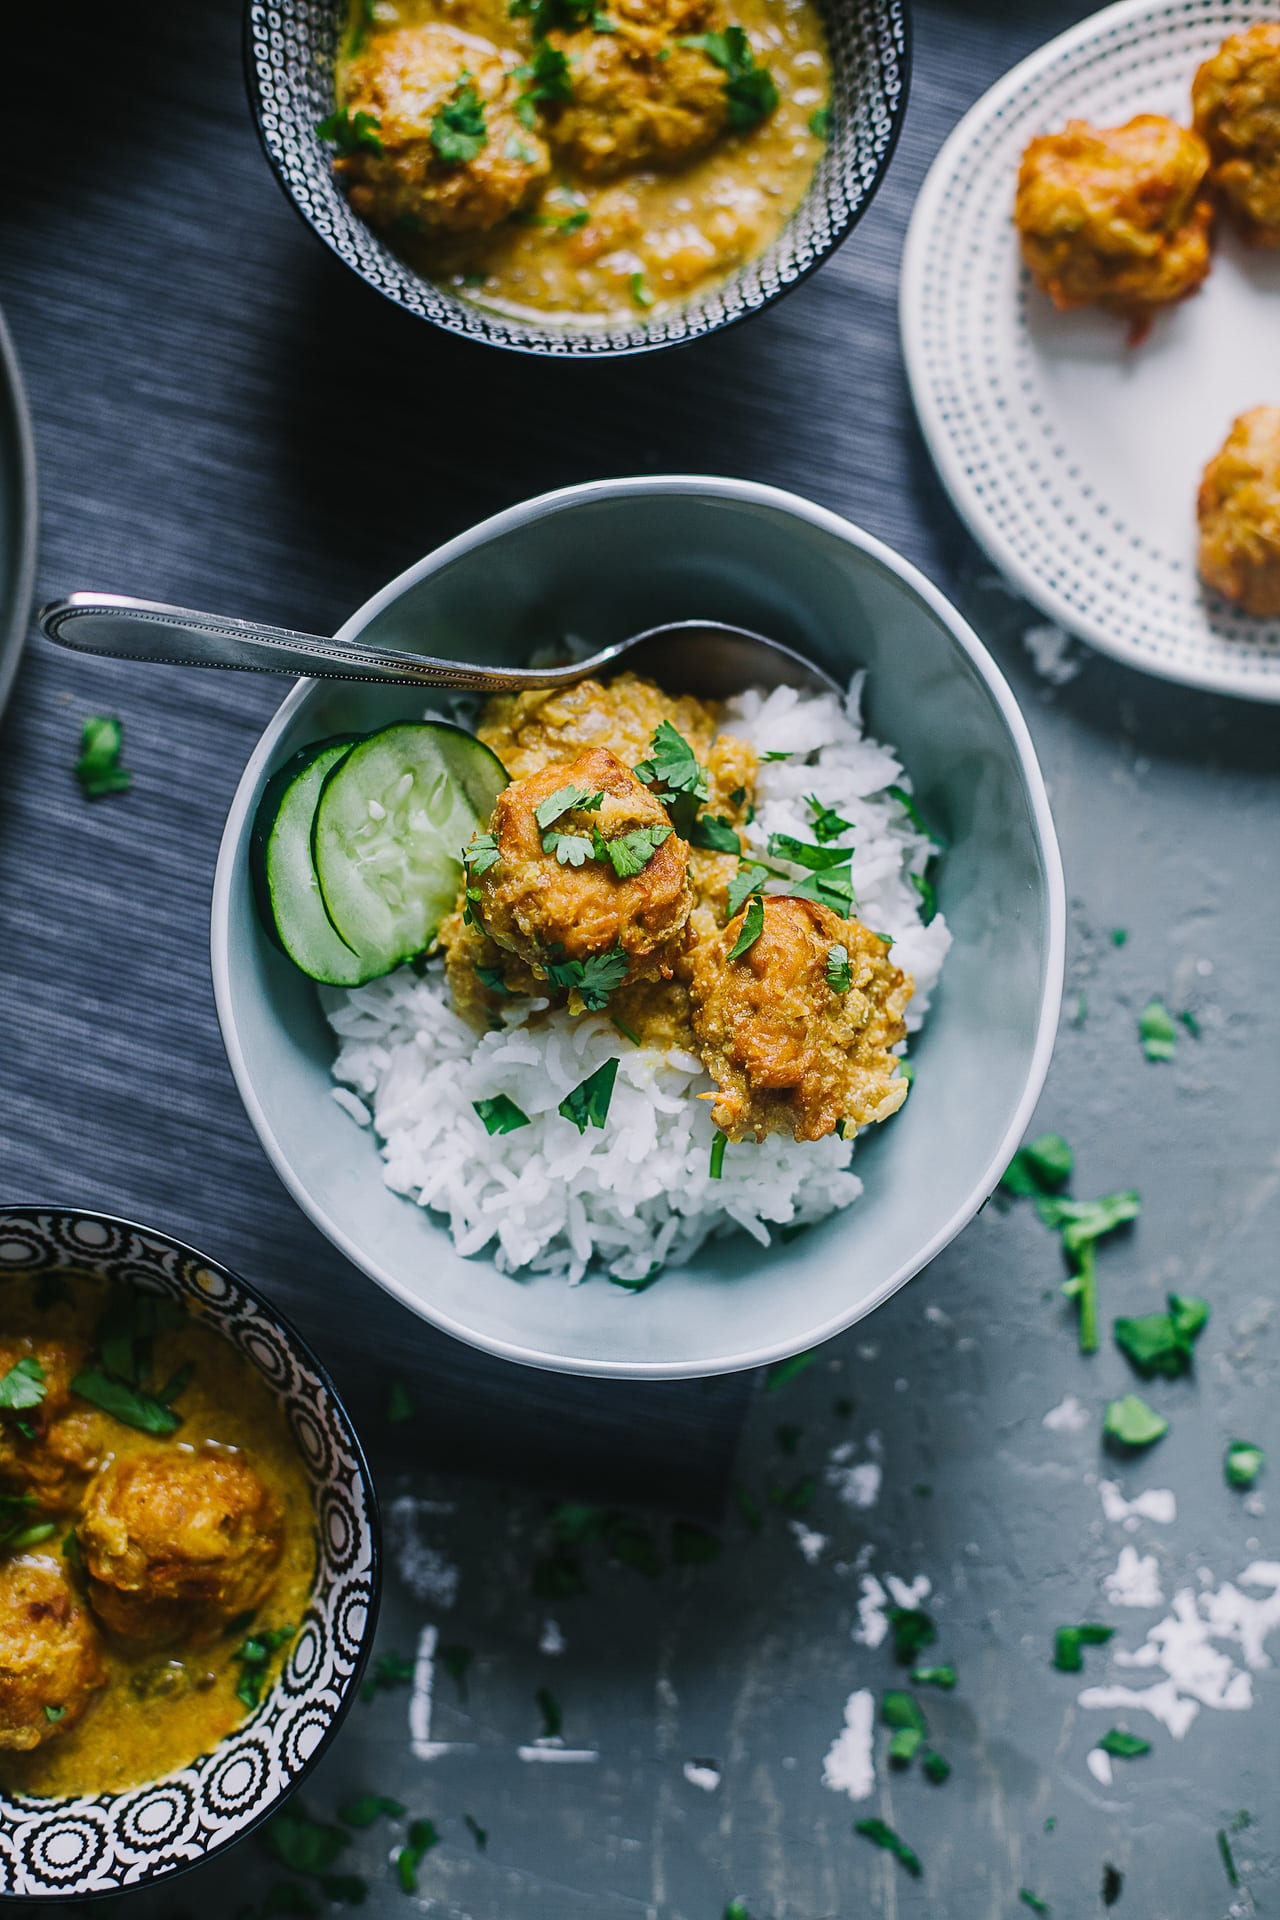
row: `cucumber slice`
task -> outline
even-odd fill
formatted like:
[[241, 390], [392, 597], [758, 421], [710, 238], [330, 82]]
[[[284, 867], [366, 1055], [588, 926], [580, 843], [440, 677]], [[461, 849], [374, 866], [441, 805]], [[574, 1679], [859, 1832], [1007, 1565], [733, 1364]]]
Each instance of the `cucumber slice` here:
[[316, 806], [327, 774], [350, 753], [357, 736], [346, 736], [314, 743], [293, 756], [268, 782], [256, 813], [250, 844], [251, 871], [260, 917], [274, 944], [311, 978], [327, 984], [344, 986], [359, 985], [380, 971], [355, 952], [335, 933], [326, 913], [311, 858], [311, 831]]
[[462, 880], [461, 850], [481, 823], [487, 821], [508, 778], [499, 760], [473, 735], [444, 723], [393, 724], [365, 738], [329, 771], [323, 785], [312, 828], [312, 858], [327, 914], [336, 932], [379, 974], [426, 950], [456, 902]]

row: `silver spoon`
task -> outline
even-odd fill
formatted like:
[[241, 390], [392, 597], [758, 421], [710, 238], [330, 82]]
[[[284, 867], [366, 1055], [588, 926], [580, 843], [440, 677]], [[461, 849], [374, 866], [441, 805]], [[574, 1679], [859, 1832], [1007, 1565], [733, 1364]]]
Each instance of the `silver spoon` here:
[[720, 699], [750, 687], [790, 686], [823, 691], [843, 691], [826, 672], [793, 650], [748, 630], [714, 621], [692, 620], [658, 626], [567, 665], [532, 668], [501, 668], [440, 659], [400, 650], [332, 639], [124, 596], [78, 592], [42, 608], [38, 621], [47, 638], [74, 651], [149, 662], [235, 669], [486, 693], [555, 688], [625, 665], [672, 689]]

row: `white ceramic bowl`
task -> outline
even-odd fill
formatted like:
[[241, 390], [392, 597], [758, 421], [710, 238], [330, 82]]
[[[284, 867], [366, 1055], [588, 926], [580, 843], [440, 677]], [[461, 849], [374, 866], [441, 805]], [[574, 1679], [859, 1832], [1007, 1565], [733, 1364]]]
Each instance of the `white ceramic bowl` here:
[[270, 773], [305, 742], [421, 713], [418, 691], [302, 680], [289, 694], [250, 758], [229, 811], [212, 896], [212, 964], [216, 1001], [229, 1060], [249, 1116], [280, 1177], [306, 1213], [353, 1262], [417, 1314], [480, 1348], [542, 1368], [619, 1377], [692, 1377], [759, 1365], [817, 1344], [870, 1312], [952, 1240], [991, 1192], [1024, 1131], [1047, 1070], [1058, 1018], [1063, 968], [1065, 907], [1060, 863], [1046, 795], [1025, 724], [1007, 685], [977, 637], [938, 591], [894, 552], [829, 512], [771, 488], [719, 478], [644, 478], [571, 487], [510, 509], [421, 560], [355, 613], [338, 636], [474, 659], [523, 661], [536, 644], [570, 631], [595, 646], [676, 617], [717, 618], [770, 634], [843, 676], [866, 666], [868, 728], [898, 748], [924, 807], [950, 840], [938, 892], [956, 940], [932, 1011], [912, 1050], [918, 1082], [903, 1112], [859, 1144], [856, 1164], [867, 1189], [851, 1210], [765, 1252], [741, 1235], [716, 1242], [646, 1292], [501, 1275], [486, 1258], [462, 1259], [434, 1218], [385, 1188], [376, 1144], [328, 1097], [333, 1041], [314, 990], [267, 940], [254, 908], [247, 855], [255, 808]]

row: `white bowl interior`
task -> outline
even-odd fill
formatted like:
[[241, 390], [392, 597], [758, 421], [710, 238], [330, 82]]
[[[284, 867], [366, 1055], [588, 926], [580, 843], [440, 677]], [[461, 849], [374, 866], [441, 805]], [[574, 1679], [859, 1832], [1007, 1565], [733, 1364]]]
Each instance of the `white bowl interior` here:
[[1023, 1129], [1046, 1071], [1061, 991], [1063, 906], [1060, 866], [1039, 772], [1013, 697], [979, 643], [936, 591], [887, 550], [829, 514], [771, 490], [728, 481], [638, 481], [574, 489], [500, 516], [416, 566], [355, 615], [341, 635], [469, 659], [521, 662], [533, 646], [569, 632], [597, 645], [675, 617], [713, 617], [758, 629], [810, 654], [840, 676], [868, 667], [867, 725], [898, 748], [925, 810], [950, 840], [938, 894], [956, 939], [926, 1028], [912, 1044], [918, 1080], [904, 1111], [859, 1144], [855, 1163], [867, 1190], [852, 1209], [766, 1251], [736, 1233], [636, 1297], [598, 1277], [578, 1287], [499, 1274], [485, 1257], [463, 1260], [432, 1217], [384, 1187], [376, 1143], [328, 1097], [333, 1043], [315, 993], [265, 937], [253, 906], [248, 867], [248, 832], [265, 779], [295, 749], [316, 737], [419, 714], [425, 702], [415, 690], [302, 682], [284, 703], [247, 768], [231, 810], [214, 892], [214, 985], [230, 1059], [253, 1123], [295, 1199], [354, 1262], [423, 1316], [478, 1345], [513, 1358], [572, 1371], [660, 1376], [721, 1372], [807, 1347], [863, 1316], [937, 1252], [985, 1200]]

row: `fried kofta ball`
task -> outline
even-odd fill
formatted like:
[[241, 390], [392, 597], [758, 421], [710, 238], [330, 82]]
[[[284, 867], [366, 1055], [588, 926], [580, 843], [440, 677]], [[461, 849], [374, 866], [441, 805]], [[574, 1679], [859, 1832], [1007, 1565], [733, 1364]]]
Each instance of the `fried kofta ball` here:
[[[491, 826], [498, 856], [478, 878], [478, 912], [486, 932], [498, 945], [538, 967], [559, 960], [581, 963], [619, 953], [626, 957], [629, 979], [671, 977], [673, 951], [684, 931], [693, 902], [688, 876], [689, 847], [671, 828], [664, 806], [609, 749], [593, 747], [571, 761], [549, 766], [511, 784], [498, 799]], [[550, 815], [555, 796], [572, 792], [581, 800]]]
[[342, 103], [359, 145], [335, 158], [334, 169], [346, 183], [353, 208], [373, 225], [404, 235], [443, 231], [458, 233], [486, 231], [518, 211], [538, 192], [550, 169], [546, 142], [516, 117], [521, 83], [498, 53], [443, 25], [425, 25], [375, 34], [342, 72]]
[[1224, 208], [1251, 244], [1280, 248], [1280, 21], [1260, 22], [1226, 40], [1217, 53], [1200, 67], [1193, 84], [1194, 126], [1209, 148], [1212, 162], [1210, 178]]
[[744, 931], [751, 902], [720, 929], [702, 908], [694, 916], [695, 941], [686, 961], [693, 1025], [704, 1061], [718, 1087], [711, 1118], [732, 1140], [789, 1131], [798, 1140], [817, 1140], [835, 1132], [842, 1121], [853, 1128], [891, 1116], [907, 1098], [907, 1082], [895, 1077], [898, 1062], [889, 1049], [906, 1035], [903, 1014], [914, 987], [911, 978], [890, 962], [887, 944], [857, 921], [846, 921], [822, 904], [787, 896], [766, 896], [759, 904], [761, 931], [737, 958], [729, 957]]
[[615, 31], [552, 32], [548, 43], [568, 60], [569, 101], [548, 108], [549, 137], [557, 153], [589, 177], [604, 178], [643, 167], [676, 168], [713, 145], [730, 123], [725, 71], [702, 48], [687, 43], [697, 36], [722, 30], [726, 21], [720, 0], [620, 0], [609, 11]]
[[1212, 204], [1206, 190], [1210, 154], [1201, 138], [1161, 116], [1146, 114], [1113, 129], [1098, 129], [1082, 121], [1070, 121], [1062, 132], [1033, 139], [1022, 158], [1014, 214], [1024, 260], [1035, 281], [1061, 311], [1096, 304], [1129, 317], [1137, 338], [1154, 309], [1182, 299], [1197, 291], [1211, 267]]
[[272, 1585], [283, 1548], [283, 1520], [277, 1501], [241, 1454], [221, 1449], [176, 1450], [138, 1452], [109, 1461], [89, 1488], [78, 1531], [94, 1611], [111, 1630], [127, 1638], [161, 1643], [211, 1637], [228, 1618], [257, 1607]]
[[107, 1684], [97, 1628], [54, 1558], [26, 1553], [0, 1563], [0, 1750], [30, 1750], [65, 1731], [80, 1719], [96, 1691]]
[[1200, 533], [1199, 568], [1203, 579], [1251, 616], [1280, 617], [1280, 406], [1261, 406], [1244, 413], [1235, 422], [1223, 446], [1206, 466], [1199, 492], [1198, 511]]
[[75, 1341], [11, 1336], [0, 1339], [0, 1379], [24, 1363], [41, 1396], [35, 1404], [0, 1413], [0, 1492], [31, 1499], [40, 1513], [64, 1512], [74, 1505], [89, 1474], [96, 1469], [104, 1449], [102, 1416], [92, 1407], [71, 1395], [71, 1382], [87, 1362], [87, 1349]]

